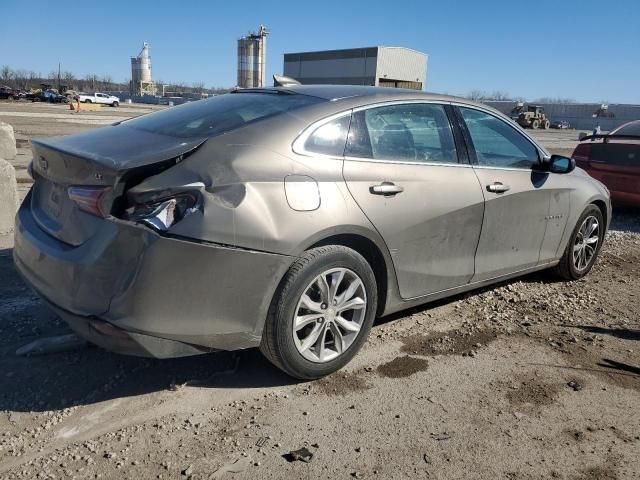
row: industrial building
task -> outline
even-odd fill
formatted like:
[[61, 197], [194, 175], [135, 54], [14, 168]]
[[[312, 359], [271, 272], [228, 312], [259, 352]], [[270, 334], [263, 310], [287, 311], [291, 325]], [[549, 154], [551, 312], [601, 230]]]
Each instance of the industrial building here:
[[379, 46], [375, 47], [295, 53], [288, 53], [284, 55], [284, 64], [283, 75], [293, 78], [304, 84], [331, 84], [364, 85], [401, 88], [409, 88], [419, 90], [425, 89], [426, 83], [428, 55], [424, 53], [403, 47], [390, 47]]
[[237, 48], [238, 54], [237, 87], [246, 88], [264, 87], [266, 82], [266, 38], [269, 32], [264, 25], [260, 25], [259, 29], [257, 33], [252, 32], [238, 40]]
[[156, 87], [152, 79], [151, 66], [151, 60], [149, 54], [149, 44], [144, 41], [142, 50], [137, 57], [131, 57], [132, 78], [131, 83], [131, 95], [141, 96], [146, 95], [156, 95]]

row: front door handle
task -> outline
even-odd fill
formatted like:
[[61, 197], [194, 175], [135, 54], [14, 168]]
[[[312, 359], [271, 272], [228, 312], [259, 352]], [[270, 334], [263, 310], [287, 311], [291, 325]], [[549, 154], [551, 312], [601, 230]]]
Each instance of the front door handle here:
[[487, 186], [487, 190], [490, 192], [497, 193], [503, 193], [509, 190], [510, 190], [510, 186], [502, 184], [501, 182], [495, 182]]
[[370, 193], [378, 195], [391, 196], [395, 195], [404, 191], [403, 187], [395, 184], [391, 182], [382, 182], [381, 184], [370, 187]]

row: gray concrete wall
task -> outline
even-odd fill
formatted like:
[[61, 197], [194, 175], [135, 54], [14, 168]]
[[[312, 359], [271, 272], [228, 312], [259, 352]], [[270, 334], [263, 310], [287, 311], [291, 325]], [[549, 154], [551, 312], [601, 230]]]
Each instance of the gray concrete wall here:
[[13, 128], [8, 124], [0, 121], [0, 235], [4, 235], [13, 231], [15, 214], [18, 207], [18, 197], [15, 170], [8, 160], [15, 158], [17, 152]]
[[[603, 131], [609, 131], [627, 122], [640, 119], [640, 105], [618, 104], [609, 104], [608, 111], [614, 115], [612, 118], [599, 117], [593, 118], [594, 113], [601, 107], [601, 104], [557, 104], [535, 103], [544, 107], [547, 115], [551, 121], [568, 121], [572, 128], [584, 130], [592, 130], [598, 123]], [[508, 115], [517, 104], [517, 102], [509, 101], [486, 101], [484, 103]]]
[[284, 54], [283, 74], [299, 81], [304, 84], [337, 84], [360, 85], [378, 85], [378, 79], [384, 79], [402, 81], [419, 82], [424, 86], [426, 82], [427, 66], [427, 54], [402, 47], [370, 47], [368, 48], [324, 51], [293, 53]]
[[377, 72], [377, 79], [381, 78], [406, 81], [418, 82], [422, 83], [422, 88], [425, 89], [426, 84], [428, 55], [414, 50], [400, 47], [379, 47], [378, 53]]
[[283, 74], [299, 81], [304, 84], [342, 84], [375, 85], [377, 58], [375, 49], [354, 49], [323, 52], [312, 52], [296, 54], [285, 54]]

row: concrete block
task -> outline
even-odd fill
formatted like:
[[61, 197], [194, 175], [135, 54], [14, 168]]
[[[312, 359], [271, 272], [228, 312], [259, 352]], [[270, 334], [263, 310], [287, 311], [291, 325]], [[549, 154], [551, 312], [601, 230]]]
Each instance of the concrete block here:
[[[99, 104], [89, 103], [80, 103], [80, 112], [85, 111], [101, 111], [103, 105]], [[73, 106], [77, 106], [77, 103], [74, 102]]]
[[4, 159], [0, 158], [0, 235], [13, 232], [14, 228], [14, 220], [18, 205], [18, 197], [15, 170], [13, 166]]
[[7, 160], [14, 159], [17, 153], [15, 137], [13, 127], [6, 123], [0, 121], [0, 158]]

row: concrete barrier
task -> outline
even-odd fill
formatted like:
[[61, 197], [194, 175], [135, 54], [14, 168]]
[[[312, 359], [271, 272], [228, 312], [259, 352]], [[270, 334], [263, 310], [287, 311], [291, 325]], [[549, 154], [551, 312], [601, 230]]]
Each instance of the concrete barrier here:
[[14, 228], [14, 219], [18, 206], [18, 199], [16, 177], [14, 167], [7, 160], [13, 159], [16, 155], [16, 145], [14, 133], [12, 126], [6, 123], [0, 122], [0, 236], [12, 232]]
[[[89, 103], [80, 103], [80, 112], [85, 111], [101, 111], [102, 107], [102, 105], [101, 104]], [[74, 106], [76, 105], [75, 103]]]
[[18, 206], [18, 199], [16, 177], [14, 167], [6, 160], [0, 158], [0, 236], [14, 231], [14, 219]]
[[0, 121], [0, 158], [7, 160], [14, 159], [17, 153], [16, 145], [13, 127], [6, 123]]

